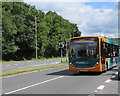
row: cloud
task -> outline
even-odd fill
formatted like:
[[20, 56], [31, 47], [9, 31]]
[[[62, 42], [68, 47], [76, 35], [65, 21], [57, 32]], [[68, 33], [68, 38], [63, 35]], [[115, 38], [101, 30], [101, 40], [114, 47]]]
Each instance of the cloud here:
[[101, 10], [100, 8], [98, 9], [93, 8], [91, 5], [85, 5], [85, 3], [83, 2], [31, 2], [28, 4], [35, 5], [36, 7], [36, 8], [45, 12], [49, 11], [49, 10], [57, 12], [58, 14], [62, 16], [66, 19], [68, 19], [70, 22], [75, 23], [78, 25], [79, 29], [82, 33], [82, 35], [100, 35], [104, 36], [103, 35], [107, 37], [116, 37], [118, 35], [117, 24], [118, 26], [117, 22], [118, 24], [117, 15], [117, 11], [114, 9], [102, 8]]

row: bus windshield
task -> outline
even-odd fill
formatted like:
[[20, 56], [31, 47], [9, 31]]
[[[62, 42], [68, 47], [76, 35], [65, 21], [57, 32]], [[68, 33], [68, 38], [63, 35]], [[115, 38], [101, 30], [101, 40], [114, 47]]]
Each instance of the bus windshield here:
[[96, 37], [82, 37], [84, 38], [79, 38], [71, 39], [70, 44], [70, 58], [81, 58], [85, 57], [90, 58], [97, 58], [98, 57], [97, 53], [98, 55], [98, 45], [97, 47], [98, 43], [98, 38]]

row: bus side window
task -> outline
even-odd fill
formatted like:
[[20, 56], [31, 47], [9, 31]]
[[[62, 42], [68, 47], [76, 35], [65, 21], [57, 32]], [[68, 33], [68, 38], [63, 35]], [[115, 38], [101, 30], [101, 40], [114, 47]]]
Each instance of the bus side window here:
[[110, 58], [111, 56], [111, 48], [110, 44], [108, 44], [107, 49], [107, 58]]
[[110, 57], [113, 57], [113, 46], [114, 45], [110, 44]]
[[109, 57], [109, 47], [108, 43], [105, 43], [106, 49], [106, 58]]
[[119, 56], [119, 47], [115, 45], [115, 57]]

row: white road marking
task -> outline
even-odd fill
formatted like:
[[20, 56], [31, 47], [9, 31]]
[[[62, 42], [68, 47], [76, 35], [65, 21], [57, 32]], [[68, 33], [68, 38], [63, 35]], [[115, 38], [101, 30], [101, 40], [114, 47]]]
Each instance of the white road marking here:
[[45, 71], [50, 69], [54, 69], [52, 68], [47, 68], [49, 69], [45, 69], [36, 71], [27, 72], [18, 74], [8, 76], [2, 77], [0, 78], [10, 78], [16, 76], [22, 75], [25, 74], [29, 74], [34, 72]]
[[17, 92], [22, 90], [27, 89], [31, 87], [32, 87], [42, 84], [49, 82], [54, 80], [59, 79], [65, 76], [60, 76], [55, 78], [54, 78], [41, 82], [28, 86], [22, 88], [9, 92], [8, 92], [4, 94], [9, 94]]
[[50, 69], [45, 69], [39, 71], [45, 71], [53, 68], [48, 68]]
[[29, 62], [33, 62], [31, 61], [26, 61]]
[[112, 81], [112, 80], [109, 79], [104, 82], [108, 83]]
[[31, 65], [34, 66], [40, 66], [38, 65]]
[[114, 73], [117, 75], [118, 73], [119, 72]]
[[111, 77], [111, 78], [115, 78], [115, 75]]
[[61, 63], [59, 62], [55, 62], [55, 64]]
[[8, 66], [12, 66], [10, 65], [5, 65]]
[[98, 90], [94, 91], [94, 92], [98, 92], [96, 91]]
[[100, 85], [97, 89], [103, 89], [104, 87], [104, 85]]
[[20, 68], [25, 68], [25, 66], [21, 66], [23, 67], [17, 67]]

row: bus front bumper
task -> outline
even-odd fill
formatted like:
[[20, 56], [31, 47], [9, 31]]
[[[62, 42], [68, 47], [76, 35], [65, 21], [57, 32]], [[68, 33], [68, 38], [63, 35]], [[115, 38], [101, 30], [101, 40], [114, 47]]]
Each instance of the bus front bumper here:
[[86, 72], [102, 72], [102, 70], [100, 66], [100, 65], [95, 66], [90, 68], [80, 68], [74, 67], [70, 65], [69, 66], [69, 71], [73, 71], [72, 72], [74, 71], [79, 72], [77, 71]]

